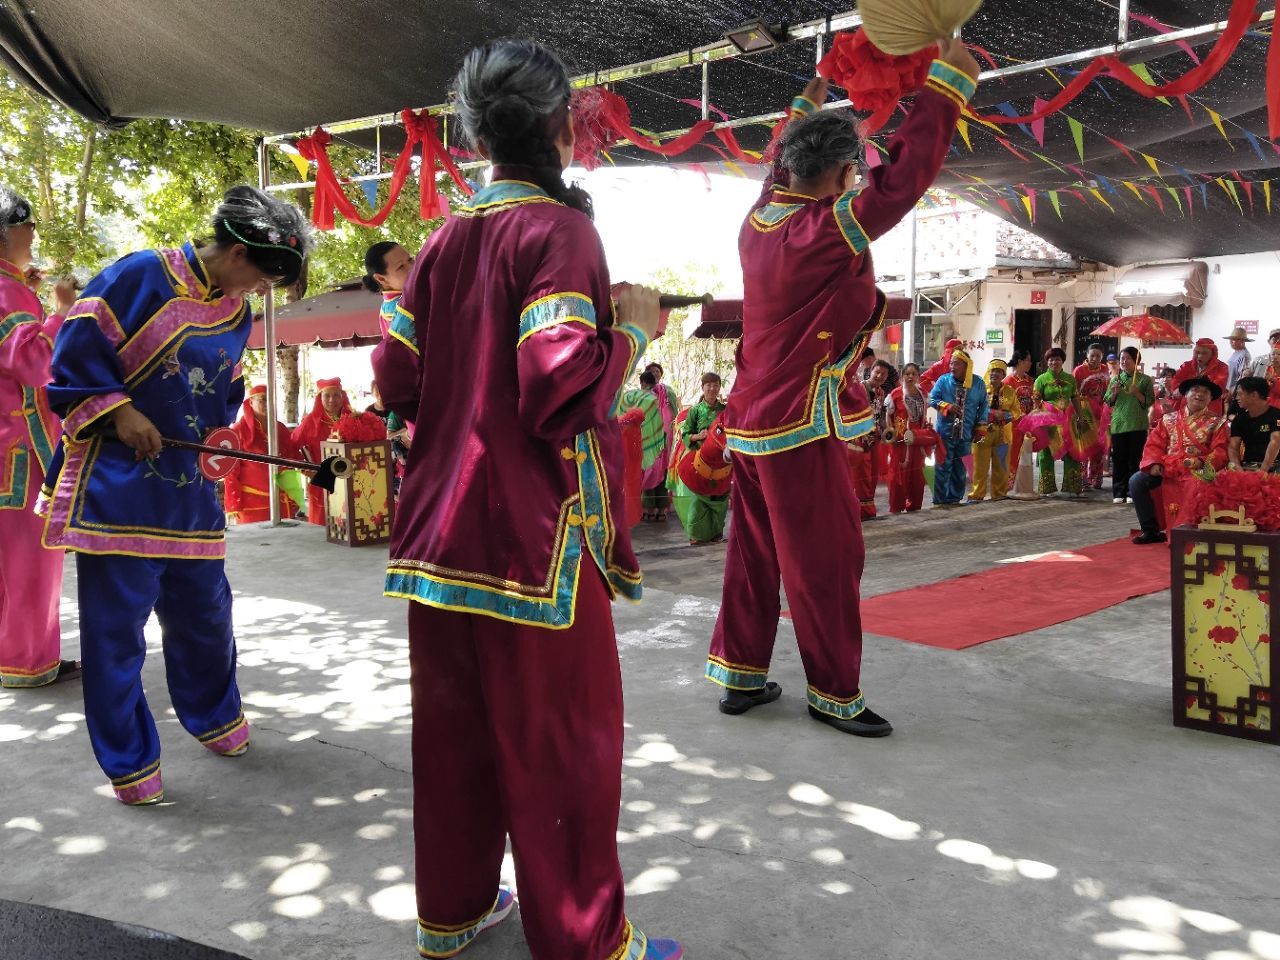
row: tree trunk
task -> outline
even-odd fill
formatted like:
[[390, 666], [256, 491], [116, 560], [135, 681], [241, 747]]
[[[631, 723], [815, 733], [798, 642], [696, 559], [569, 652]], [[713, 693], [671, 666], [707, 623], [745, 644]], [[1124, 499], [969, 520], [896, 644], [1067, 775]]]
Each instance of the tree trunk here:
[[[299, 360], [300, 346], [290, 345], [277, 349], [278, 368], [284, 391], [284, 421], [295, 425], [299, 420], [299, 401], [300, 383]], [[286, 289], [286, 303], [292, 303], [305, 297], [308, 284], [308, 264], [304, 261], [302, 270], [297, 281]]]
[[78, 190], [78, 201], [75, 220], [75, 225], [77, 232], [83, 231], [85, 225], [93, 162], [96, 143], [97, 125], [89, 125], [79, 177]]

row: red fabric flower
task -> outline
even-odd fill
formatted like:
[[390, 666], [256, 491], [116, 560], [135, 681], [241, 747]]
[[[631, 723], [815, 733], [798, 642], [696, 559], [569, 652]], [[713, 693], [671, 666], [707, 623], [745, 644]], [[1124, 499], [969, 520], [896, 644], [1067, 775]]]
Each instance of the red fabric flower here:
[[1238, 632], [1235, 628], [1218, 625], [1212, 628], [1208, 631], [1208, 636], [1211, 641], [1216, 644], [1232, 644], [1237, 640]]
[[860, 133], [866, 137], [883, 127], [902, 98], [919, 90], [927, 78], [930, 66], [938, 51], [935, 45], [907, 56], [892, 56], [881, 51], [871, 42], [862, 29], [851, 33], [837, 33], [830, 50], [819, 64], [818, 73], [847, 91], [849, 99], [855, 109], [872, 114], [860, 127]]
[[1243, 506], [1247, 517], [1255, 522], [1259, 531], [1280, 531], [1280, 476], [1251, 471], [1220, 471], [1210, 483], [1196, 483], [1186, 501], [1185, 522], [1195, 523], [1207, 519], [1210, 507], [1231, 512]]
[[387, 433], [385, 422], [381, 418], [369, 413], [349, 413], [343, 415], [334, 426], [334, 430], [343, 442], [362, 442], [386, 439]]

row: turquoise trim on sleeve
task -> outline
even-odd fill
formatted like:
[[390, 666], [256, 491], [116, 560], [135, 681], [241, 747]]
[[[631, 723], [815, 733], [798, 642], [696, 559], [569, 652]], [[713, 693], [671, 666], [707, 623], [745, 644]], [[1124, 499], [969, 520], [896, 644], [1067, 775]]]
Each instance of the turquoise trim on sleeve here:
[[853, 212], [853, 202], [860, 191], [849, 191], [837, 198], [833, 205], [833, 213], [839, 230], [854, 254], [859, 255], [863, 253], [869, 245], [871, 240]]
[[566, 322], [578, 322], [595, 329], [597, 322], [595, 307], [589, 296], [577, 293], [557, 293], [542, 298], [528, 305], [521, 314], [517, 345], [521, 344], [532, 335], [546, 329]]
[[790, 107], [790, 112], [794, 115], [807, 116], [819, 111], [819, 105], [802, 95], [797, 95], [792, 101]]
[[389, 336], [400, 342], [410, 349], [416, 355], [420, 355], [417, 340], [416, 324], [412, 315], [398, 303], [397, 303], [388, 328]]
[[929, 70], [928, 81], [933, 81], [943, 85], [956, 93], [967, 103], [975, 93], [977, 85], [975, 81], [966, 74], [958, 70], [949, 64], [939, 60], [934, 60]]
[[38, 318], [31, 313], [18, 311], [5, 317], [0, 323], [0, 345], [22, 324], [31, 323], [39, 324]]
[[53, 458], [57, 437], [49, 437], [38, 403], [38, 395], [35, 387], [23, 386], [23, 409], [35, 454], [42, 470], [47, 470]]
[[634, 370], [636, 363], [643, 354], [650, 342], [646, 334], [632, 323], [619, 324], [612, 329], [627, 338], [630, 350], [628, 362], [625, 367], [622, 382], [611, 406], [609, 414], [610, 418], [615, 418], [621, 414], [622, 394]]

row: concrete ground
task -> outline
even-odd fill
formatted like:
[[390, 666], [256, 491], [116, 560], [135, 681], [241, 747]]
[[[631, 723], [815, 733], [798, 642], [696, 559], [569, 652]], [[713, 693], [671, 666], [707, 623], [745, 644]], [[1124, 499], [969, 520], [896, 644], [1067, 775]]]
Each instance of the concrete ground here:
[[[641, 526], [635, 538], [648, 576], [644, 603], [616, 608], [629, 720], [619, 841], [633, 920], [652, 935], [682, 937], [690, 959], [955, 960], [1280, 960], [1280, 750], [1172, 727], [1170, 719], [1169, 594], [1140, 598], [1062, 625], [952, 653], [868, 635], [863, 677], [870, 704], [893, 721], [897, 732], [883, 742], [853, 739], [809, 720], [791, 625], [780, 627], [773, 677], [786, 691], [778, 703], [736, 719], [715, 712], [716, 690], [700, 678], [718, 599], [724, 547], [690, 548], [674, 524]], [[228, 568], [236, 594], [241, 686], [254, 731], [253, 749], [240, 761], [214, 757], [181, 732], [169, 708], [156, 636], [144, 678], [163, 733], [166, 804], [131, 810], [114, 803], [88, 748], [78, 683], [0, 694], [0, 896], [152, 927], [256, 960], [367, 960], [414, 956], [408, 691], [403, 604], [379, 597], [384, 550], [328, 547], [319, 529], [233, 530]], [[867, 595], [981, 569], [1010, 558], [1123, 536], [1133, 516], [1106, 501], [986, 505], [877, 520], [867, 525]], [[478, 960], [528, 958], [518, 922], [507, 922], [467, 952]], [[65, 609], [68, 656], [77, 648], [74, 573], [69, 566]], [[1135, 560], [1166, 562], [1165, 548], [1134, 548]]]

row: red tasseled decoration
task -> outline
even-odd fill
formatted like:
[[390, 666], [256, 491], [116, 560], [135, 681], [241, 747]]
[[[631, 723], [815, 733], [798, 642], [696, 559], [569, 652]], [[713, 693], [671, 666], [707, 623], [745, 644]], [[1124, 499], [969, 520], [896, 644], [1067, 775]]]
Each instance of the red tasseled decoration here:
[[937, 57], [937, 46], [931, 46], [908, 56], [893, 56], [883, 53], [871, 43], [863, 30], [836, 34], [831, 48], [818, 66], [819, 73], [847, 91], [850, 102], [857, 111], [871, 113], [859, 129], [864, 137], [883, 127], [902, 98], [919, 90], [926, 80], [931, 63]]
[[386, 439], [387, 435], [386, 425], [382, 419], [370, 413], [364, 412], [358, 414], [348, 413], [343, 415], [334, 425], [334, 431], [343, 442], [366, 442]]
[[600, 153], [614, 144], [617, 139], [605, 101], [607, 96], [617, 96], [601, 87], [587, 87], [573, 92], [571, 103], [575, 136], [574, 160], [589, 170], [595, 170], [600, 164]]
[[1258, 530], [1268, 532], [1280, 530], [1280, 475], [1229, 470], [1218, 472], [1211, 482], [1193, 484], [1193, 491], [1185, 501], [1183, 522], [1197, 523], [1208, 518], [1210, 507], [1229, 512], [1243, 506], [1247, 517], [1255, 522]]

